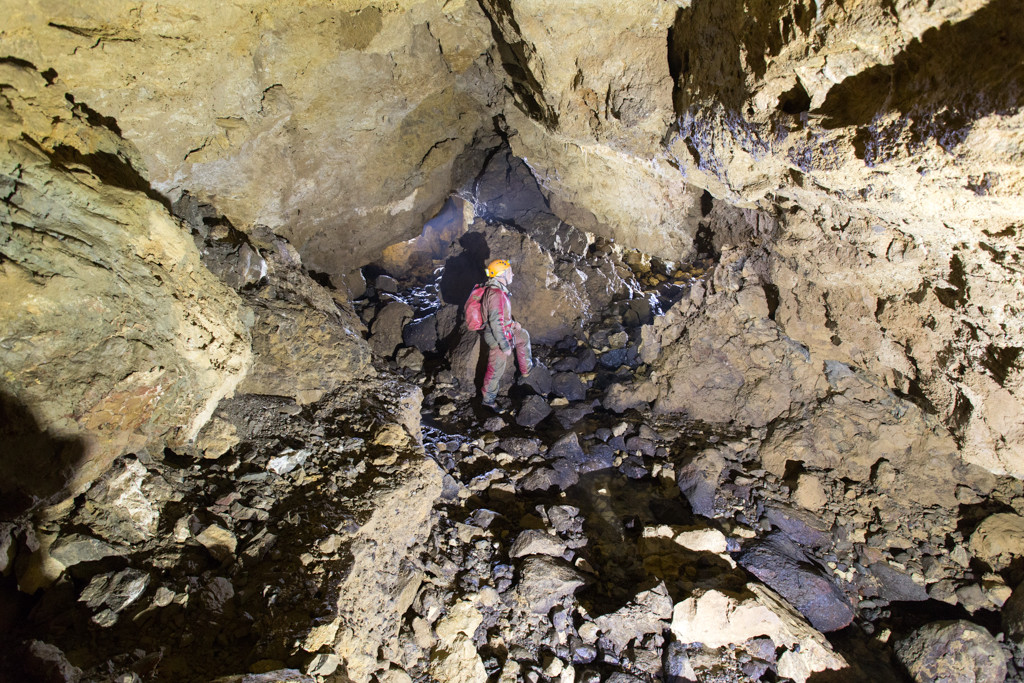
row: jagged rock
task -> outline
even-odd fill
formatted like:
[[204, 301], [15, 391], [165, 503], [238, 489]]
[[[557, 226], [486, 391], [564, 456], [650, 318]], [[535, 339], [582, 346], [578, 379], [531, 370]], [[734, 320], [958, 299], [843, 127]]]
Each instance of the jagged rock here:
[[222, 577], [214, 577], [205, 584], [200, 592], [199, 597], [200, 602], [205, 609], [213, 613], [218, 614], [224, 611], [227, 604], [235, 595], [234, 587], [229, 579]]
[[593, 413], [594, 409], [590, 403], [582, 402], [580, 403], [575, 403], [569, 406], [559, 408], [555, 410], [555, 416], [564, 429], [571, 429], [581, 421], [585, 417]]
[[500, 442], [501, 448], [517, 458], [524, 460], [539, 453], [539, 439], [534, 439], [519, 437], [510, 437], [504, 439]]
[[464, 600], [453, 606], [448, 615], [438, 623], [436, 630], [440, 643], [435, 649], [431, 659], [430, 669], [433, 680], [455, 683], [483, 683], [488, 680], [487, 673], [472, 640], [477, 629], [483, 621], [483, 617], [478, 608], [470, 601]]
[[231, 532], [218, 525], [210, 525], [196, 536], [196, 540], [206, 548], [219, 561], [227, 561], [233, 557], [237, 546], [237, 537]]
[[1024, 516], [1010, 513], [998, 513], [985, 518], [971, 535], [969, 544], [971, 552], [979, 559], [990, 565], [993, 569], [1000, 570], [1010, 565], [1013, 560], [1024, 555]]
[[517, 558], [532, 555], [545, 555], [560, 557], [566, 552], [567, 548], [564, 542], [542, 530], [528, 530], [520, 533], [509, 550], [509, 558]]
[[531, 371], [530, 375], [526, 378], [520, 378], [520, 382], [532, 388], [538, 395], [546, 397], [552, 392], [552, 377], [550, 371], [546, 366], [534, 359], [534, 366]]
[[755, 584], [747, 584], [748, 593], [737, 594], [711, 589], [701, 591], [674, 606], [671, 626], [673, 634], [681, 643], [699, 642], [711, 648], [743, 643], [761, 635], [767, 635], [777, 647], [787, 649], [779, 658], [777, 667], [778, 675], [803, 683], [812, 678], [815, 672], [846, 669], [848, 663], [834, 652], [824, 636], [810, 627], [800, 615], [771, 591]]
[[219, 458], [240, 442], [235, 425], [218, 417], [214, 416], [204, 427], [197, 436], [195, 440], [195, 448], [201, 453], [204, 458], [213, 459]]
[[[150, 575], [145, 572], [129, 568], [116, 573], [110, 573], [95, 576], [83, 590], [78, 599], [94, 610], [106, 610], [116, 615], [138, 599], [145, 592], [150, 580]], [[116, 616], [112, 618], [116, 622]]]
[[320, 677], [324, 677], [329, 676], [336, 671], [340, 663], [339, 658], [333, 654], [320, 654], [315, 657], [306, 668], [306, 673], [311, 676]]
[[391, 301], [378, 312], [370, 328], [371, 336], [370, 343], [375, 354], [387, 358], [393, 355], [398, 345], [402, 343], [404, 325], [415, 316], [413, 309], [408, 305], [400, 301]]
[[110, 542], [127, 545], [139, 543], [152, 539], [157, 532], [160, 519], [159, 507], [160, 499], [148, 485], [149, 478], [147, 470], [139, 461], [131, 458], [125, 458], [116, 462], [106, 474], [89, 489], [86, 498], [93, 504], [83, 509], [76, 517], [80, 522], [89, 526], [91, 530]]
[[652, 589], [638, 593], [635, 598], [622, 608], [613, 613], [597, 617], [593, 622], [620, 653], [624, 651], [631, 641], [638, 640], [651, 633], [661, 633], [673, 614], [673, 602], [664, 583], [662, 582]]
[[586, 456], [580, 444], [578, 435], [574, 432], [573, 431], [561, 438], [550, 447], [548, 453], [549, 458], [554, 459], [564, 459], [574, 463], [581, 463], [585, 461]]
[[49, 551], [51, 557], [66, 567], [70, 567], [80, 563], [96, 561], [106, 557], [123, 555], [123, 551], [119, 550], [100, 540], [79, 534], [70, 534], [65, 536], [61, 536], [54, 542]]
[[779, 532], [773, 532], [764, 538], [748, 544], [737, 558], [737, 562], [778, 593], [798, 610], [816, 629], [826, 632], [837, 630], [847, 626], [854, 618], [854, 611], [843, 592], [821, 571], [817, 569], [799, 549]]
[[311, 453], [310, 449], [304, 449], [297, 451], [291, 448], [287, 448], [281, 451], [279, 455], [270, 459], [267, 464], [267, 469], [274, 473], [282, 476], [304, 465]]
[[535, 427], [551, 413], [551, 408], [547, 401], [540, 396], [532, 395], [525, 398], [516, 416], [516, 423], [522, 426], [530, 428]]
[[437, 314], [431, 314], [412, 321], [405, 325], [402, 336], [403, 344], [414, 347], [422, 352], [432, 352], [436, 350], [438, 341]]
[[586, 457], [579, 469], [581, 473], [597, 471], [604, 469], [608, 469], [614, 467], [615, 453], [613, 448], [606, 444], [594, 444], [588, 446], [586, 450]]
[[1000, 683], [1005, 680], [1007, 671], [1006, 658], [998, 643], [986, 629], [962, 620], [937, 622], [921, 627], [896, 643], [894, 648], [897, 657], [916, 681], [943, 681], [957, 682]]
[[794, 542], [802, 546], [810, 548], [824, 548], [829, 546], [832, 541], [829, 525], [811, 511], [780, 504], [765, 505], [765, 518], [784, 533]]
[[910, 576], [892, 567], [887, 562], [876, 562], [866, 567], [869, 576], [873, 578], [877, 588], [878, 596], [889, 601], [924, 601], [930, 599], [925, 587], [914, 582]]
[[[408, 610], [424, 577], [422, 572], [410, 569], [407, 558], [411, 548], [425, 540], [432, 530], [431, 509], [442, 490], [442, 472], [433, 460], [410, 448], [401, 455], [369, 493], [365, 506], [372, 512], [353, 537], [348, 548], [352, 561], [344, 578], [337, 583], [338, 599], [334, 617], [312, 629], [301, 646], [308, 652], [315, 652], [328, 643], [344, 662], [349, 677], [356, 681], [368, 679], [371, 672], [376, 670], [378, 653], [392, 660], [398, 660], [398, 632], [404, 616]], [[407, 398], [397, 393], [388, 405], [393, 413], [406, 408], [418, 417], [418, 405], [409, 408]]]
[[573, 594], [586, 583], [582, 576], [574, 569], [561, 560], [544, 556], [526, 557], [518, 569], [519, 580], [515, 590], [515, 598], [518, 604], [523, 610], [538, 615], [546, 614], [563, 599]]
[[300, 404], [314, 403], [343, 384], [372, 376], [371, 350], [360, 334], [363, 327], [350, 305], [338, 305], [328, 290], [315, 282], [305, 273], [298, 252], [291, 244], [266, 230], [257, 234], [265, 242], [270, 277], [274, 284], [242, 294], [255, 313], [253, 329], [253, 349], [255, 358], [252, 369], [238, 390], [245, 393], [292, 397]]
[[112, 129], [95, 120], [85, 105], [71, 105], [62, 83], [51, 83], [20, 59], [2, 64], [2, 80], [11, 85], [2, 107], [5, 122], [0, 149], [0, 178], [5, 188], [0, 225], [0, 252], [4, 260], [0, 281], [6, 304], [0, 323], [0, 336], [7, 340], [0, 357], [4, 396], [1, 405], [8, 455], [0, 464], [5, 507], [25, 509], [80, 493], [119, 456], [148, 445], [183, 445], [197, 434], [221, 398], [231, 394], [250, 366], [250, 339], [239, 297], [201, 265], [200, 255], [188, 234], [149, 193], [138, 151]]
[[726, 466], [726, 461], [721, 454], [714, 450], [709, 449], [704, 451], [680, 469], [677, 475], [677, 482], [681, 491], [688, 501], [694, 513], [702, 516], [715, 517], [716, 501], [723, 472]]
[[570, 401], [582, 401], [586, 396], [586, 386], [580, 379], [576, 373], [568, 372], [556, 373], [552, 378], [552, 382], [551, 391], [557, 395], [565, 398]]
[[565, 490], [579, 482], [579, 476], [576, 466], [567, 459], [559, 459], [554, 462], [551, 467], [540, 467], [534, 470], [522, 479], [520, 483], [521, 488], [526, 491], [546, 491], [554, 488]]

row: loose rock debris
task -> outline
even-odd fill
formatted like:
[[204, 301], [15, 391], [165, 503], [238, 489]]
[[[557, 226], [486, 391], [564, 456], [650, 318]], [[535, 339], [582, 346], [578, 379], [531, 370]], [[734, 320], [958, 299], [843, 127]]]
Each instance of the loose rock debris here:
[[[892, 488], [901, 481], [896, 459], [878, 461], [862, 479], [811, 465], [794, 472], [773, 465], [781, 438], [807, 428], [834, 439], [822, 417], [830, 404], [766, 427], [711, 425], [656, 408], [656, 396], [622, 405], [623, 388], [640, 397], [656, 362], [644, 349], [655, 311], [689, 311], [743, 291], [742, 278], [728, 286], [733, 260], [707, 270], [625, 273], [626, 294], [567, 336], [534, 346], [539, 364], [528, 380], [507, 376], [501, 415], [480, 408], [470, 358], [478, 351], [428, 283], [378, 278], [357, 306], [377, 353], [390, 354], [369, 377], [324, 387], [318, 400], [249, 394], [222, 402], [211, 427], [191, 451], [137, 454], [124, 458], [83, 496], [2, 529], [4, 569], [31, 598], [22, 597], [7, 671], [39, 680], [396, 681], [811, 681], [826, 671], [842, 680], [906, 681], [904, 671], [1004, 671], [1012, 681], [1021, 667], [1019, 613], [1005, 612], [1007, 634], [999, 637], [998, 609], [1021, 604], [1010, 595], [1020, 558], [1011, 541], [1024, 507], [1019, 482], [991, 477], [956, 492], [955, 505], [895, 499]], [[844, 395], [874, 410], [876, 385], [843, 368], [832, 368], [830, 402]], [[941, 640], [953, 632], [978, 634], [958, 641], [956, 656], [944, 660]]]

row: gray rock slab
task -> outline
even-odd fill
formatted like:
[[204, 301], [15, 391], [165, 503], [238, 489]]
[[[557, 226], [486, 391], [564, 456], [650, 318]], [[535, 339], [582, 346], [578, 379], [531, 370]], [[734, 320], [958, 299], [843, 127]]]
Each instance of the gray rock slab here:
[[780, 532], [776, 531], [748, 545], [736, 559], [739, 563], [763, 582], [777, 592], [809, 621], [818, 631], [829, 632], [843, 628], [851, 622], [855, 613], [843, 592], [820, 570], [810, 562], [806, 555]]

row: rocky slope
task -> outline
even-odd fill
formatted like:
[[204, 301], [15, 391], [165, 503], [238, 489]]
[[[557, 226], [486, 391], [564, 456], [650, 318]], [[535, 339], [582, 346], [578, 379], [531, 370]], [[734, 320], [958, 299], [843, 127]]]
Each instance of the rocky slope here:
[[[1024, 530], [1020, 193], [1022, 16], [1009, 2], [555, 3], [546, 0], [414, 1], [155, 6], [108, 0], [83, 7], [32, 1], [9, 6], [0, 35], [1, 199], [0, 234], [0, 384], [6, 449], [0, 460], [0, 558], [4, 675], [41, 680], [409, 681], [856, 680], [1021, 680]], [[499, 415], [477, 413], [480, 338], [461, 329], [459, 307], [489, 257], [514, 261], [516, 310], [544, 363], [526, 382], [508, 371]]]

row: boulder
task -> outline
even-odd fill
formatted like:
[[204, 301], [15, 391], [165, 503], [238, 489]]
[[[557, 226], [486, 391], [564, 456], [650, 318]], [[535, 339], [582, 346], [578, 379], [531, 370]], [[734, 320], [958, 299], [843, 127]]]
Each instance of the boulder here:
[[567, 550], [565, 543], [556, 537], [542, 530], [528, 529], [519, 534], [509, 550], [509, 558], [517, 558], [532, 555], [547, 555], [557, 557], [561, 557]]
[[557, 604], [583, 586], [585, 581], [581, 574], [562, 560], [544, 556], [532, 556], [526, 558], [518, 568], [519, 581], [515, 589], [515, 599], [520, 608], [537, 615], [545, 615]]
[[557, 395], [565, 398], [570, 401], [582, 401], [586, 396], [586, 386], [575, 372], [562, 372], [555, 374], [552, 378], [552, 382], [551, 391]]
[[1001, 570], [1009, 566], [1014, 559], [1024, 556], [1024, 516], [1012, 513], [998, 513], [985, 518], [970, 536], [969, 546], [972, 553], [978, 558], [996, 570]]
[[897, 657], [914, 679], [922, 683], [930, 681], [948, 681], [952, 683], [1001, 683], [1006, 679], [1007, 671], [1006, 657], [999, 644], [986, 629], [967, 621], [960, 620], [935, 622], [924, 626], [897, 641], [894, 648]]
[[630, 643], [652, 633], [662, 634], [673, 614], [673, 603], [665, 585], [662, 581], [652, 589], [640, 592], [627, 604], [615, 612], [597, 617], [594, 622], [604, 636], [614, 647], [617, 652], [623, 652]]
[[756, 584], [747, 584], [746, 590], [736, 593], [712, 589], [700, 590], [674, 606], [671, 627], [674, 637], [682, 643], [700, 643], [709, 649], [745, 643], [760, 636], [768, 636], [777, 648], [785, 648], [778, 659], [777, 670], [779, 675], [801, 683], [811, 680], [816, 672], [847, 669], [848, 663], [834, 651], [825, 637], [814, 629], [791, 607], [772, 591]]
[[794, 607], [817, 629], [824, 632], [834, 631], [846, 627], [853, 619], [855, 613], [844, 593], [791, 542], [780, 532], [773, 532], [767, 536], [748, 544], [736, 558], [738, 563], [778, 593]]
[[299, 253], [291, 244], [266, 230], [256, 232], [263, 244], [273, 285], [242, 293], [255, 314], [253, 345], [255, 358], [251, 372], [239, 388], [242, 393], [261, 394], [289, 397], [301, 404], [313, 403], [345, 384], [374, 375], [370, 347], [362, 337], [363, 325], [349, 304], [339, 305], [328, 290], [306, 275]]
[[680, 468], [677, 477], [677, 483], [681, 491], [688, 501], [694, 513], [700, 515], [708, 517], [715, 517], [716, 503], [719, 496], [719, 487], [726, 464], [725, 458], [714, 449], [709, 449], [702, 452]]
[[547, 401], [540, 396], [534, 395], [530, 395], [525, 398], [516, 416], [516, 423], [522, 426], [530, 428], [535, 427], [551, 413], [551, 408]]
[[6, 341], [0, 351], [0, 434], [8, 454], [0, 460], [0, 499], [16, 513], [84, 491], [120, 455], [147, 447], [182, 446], [196, 436], [222, 398], [231, 395], [248, 370], [252, 358], [250, 333], [240, 297], [205, 268], [192, 238], [150, 189], [138, 149], [79, 105], [72, 106], [63, 82], [51, 83], [23, 60], [13, 59], [0, 64], [0, 80], [10, 85], [0, 110], [5, 123], [0, 134], [0, 183], [6, 188], [0, 207], [0, 336]]
[[414, 312], [410, 306], [400, 301], [391, 301], [378, 312], [371, 325], [370, 330], [371, 334], [370, 343], [374, 353], [385, 358], [391, 357], [398, 345], [402, 343], [405, 324], [412, 319]]
[[402, 340], [405, 345], [414, 347], [422, 352], [432, 352], [436, 350], [438, 340], [437, 323], [437, 314], [433, 313], [407, 323], [403, 329]]

